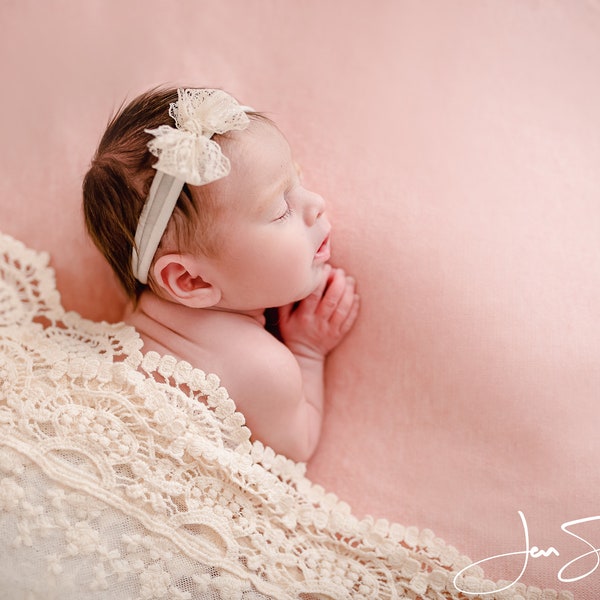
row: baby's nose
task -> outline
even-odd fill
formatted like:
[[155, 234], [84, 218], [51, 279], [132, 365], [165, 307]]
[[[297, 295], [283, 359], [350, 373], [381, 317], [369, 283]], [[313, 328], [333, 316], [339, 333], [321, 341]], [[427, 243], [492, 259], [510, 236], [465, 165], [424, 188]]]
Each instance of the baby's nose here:
[[325, 211], [325, 202], [323, 198], [318, 194], [311, 192], [310, 200], [307, 204], [307, 219], [310, 225], [318, 220], [322, 216]]

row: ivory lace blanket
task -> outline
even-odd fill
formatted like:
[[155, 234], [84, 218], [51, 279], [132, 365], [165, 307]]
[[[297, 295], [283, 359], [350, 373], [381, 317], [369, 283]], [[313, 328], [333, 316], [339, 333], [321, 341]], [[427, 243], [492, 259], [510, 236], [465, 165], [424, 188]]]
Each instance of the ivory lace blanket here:
[[[448, 598], [570, 598], [518, 584], [500, 593], [463, 595], [454, 585], [454, 575], [471, 562], [429, 531], [354, 517], [347, 505], [304, 478], [304, 468], [249, 439], [249, 431], [217, 378], [167, 356], [141, 353], [141, 339], [131, 327], [91, 322], [62, 308], [47, 254], [34, 252], [9, 236], [0, 236], [0, 597], [12, 600], [151, 599], [234, 600]], [[502, 586], [486, 580], [477, 566], [460, 578], [462, 590], [485, 592]]]

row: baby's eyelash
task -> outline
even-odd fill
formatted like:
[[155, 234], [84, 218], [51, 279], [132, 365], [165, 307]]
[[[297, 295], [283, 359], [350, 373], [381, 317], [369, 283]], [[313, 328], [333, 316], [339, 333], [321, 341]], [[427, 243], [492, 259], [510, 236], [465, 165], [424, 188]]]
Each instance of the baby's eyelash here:
[[291, 215], [292, 211], [292, 210], [289, 204], [285, 205], [287, 206], [285, 212], [280, 216], [275, 220], [277, 221], [282, 221], [289, 217]]

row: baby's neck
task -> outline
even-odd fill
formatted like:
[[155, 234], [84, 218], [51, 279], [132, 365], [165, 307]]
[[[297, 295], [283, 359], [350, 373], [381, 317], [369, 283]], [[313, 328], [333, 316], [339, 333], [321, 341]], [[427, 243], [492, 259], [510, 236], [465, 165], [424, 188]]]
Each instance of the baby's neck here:
[[150, 291], [146, 291], [140, 297], [136, 311], [145, 314], [168, 327], [183, 333], [194, 329], [194, 324], [208, 320], [251, 319], [257, 322], [263, 328], [265, 323], [264, 309], [246, 310], [236, 310], [220, 307], [194, 308], [163, 298]]
[[264, 327], [266, 322], [265, 313], [264, 315], [266, 309], [262, 309], [242, 311], [217, 307], [212, 307], [204, 309], [188, 309], [195, 312], [192, 313], [196, 316], [198, 310], [209, 311], [213, 313], [219, 313], [227, 315], [235, 316], [235, 315], [254, 320], [262, 327]]
[[142, 350], [145, 353], [152, 350], [162, 354], [169, 354], [184, 360], [209, 372], [221, 373], [224, 369], [222, 361], [226, 359], [229, 347], [239, 344], [240, 335], [246, 335], [251, 331], [263, 330], [258, 335], [266, 334], [264, 328], [266, 320], [262, 310], [248, 311], [234, 311], [211, 308], [207, 309], [192, 308], [166, 300], [150, 292], [144, 292], [141, 297], [136, 308], [124, 316], [124, 321], [136, 328], [144, 343]]

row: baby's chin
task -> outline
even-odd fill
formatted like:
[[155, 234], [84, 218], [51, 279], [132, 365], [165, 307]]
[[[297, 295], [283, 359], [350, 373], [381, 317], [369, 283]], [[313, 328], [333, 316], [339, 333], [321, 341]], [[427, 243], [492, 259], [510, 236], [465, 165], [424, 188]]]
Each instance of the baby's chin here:
[[270, 306], [285, 306], [290, 304], [299, 302], [305, 299], [320, 288], [326, 287], [329, 276], [331, 272], [331, 266], [327, 264], [317, 266], [317, 268], [313, 267], [303, 283], [296, 286], [287, 293], [278, 298], [279, 302]]
[[290, 304], [295, 304], [300, 302], [304, 300], [310, 296], [314, 292], [319, 288], [319, 285], [313, 285], [315, 286], [310, 286], [306, 288], [302, 291], [298, 293], [288, 297], [287, 301], [277, 305], [278, 306], [284, 306]]

